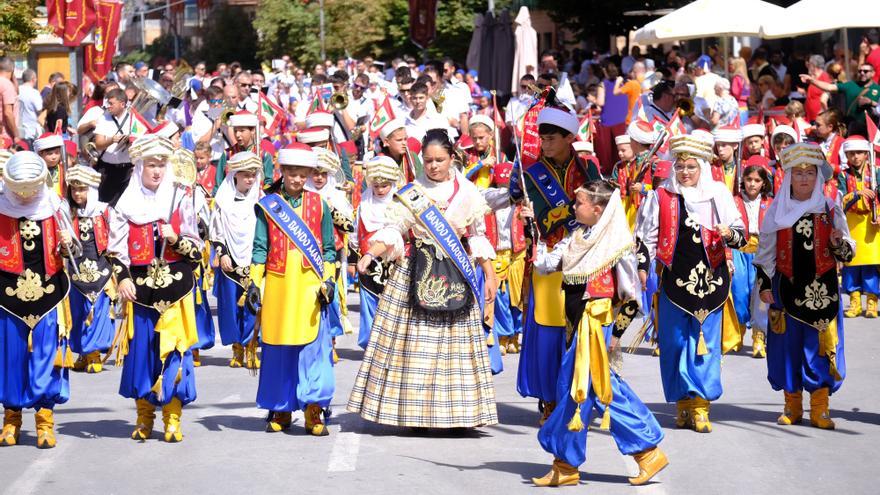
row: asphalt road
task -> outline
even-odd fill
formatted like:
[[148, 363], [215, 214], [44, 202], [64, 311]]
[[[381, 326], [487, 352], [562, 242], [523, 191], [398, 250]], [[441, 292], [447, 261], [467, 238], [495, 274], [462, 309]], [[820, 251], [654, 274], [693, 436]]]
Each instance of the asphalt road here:
[[[505, 372], [495, 377], [500, 425], [454, 436], [441, 432], [420, 433], [368, 423], [344, 410], [362, 354], [352, 335], [338, 339], [340, 362], [336, 368], [337, 390], [329, 437], [318, 438], [305, 435], [301, 413], [288, 433], [265, 434], [265, 413], [253, 405], [258, 381], [245, 370], [226, 367], [232, 350], [218, 346], [203, 353], [203, 366], [197, 370], [198, 400], [183, 411], [183, 444], [162, 443], [160, 419], [153, 439], [141, 444], [129, 439], [135, 420], [134, 403], [117, 395], [120, 369], [111, 367], [99, 375], [71, 374], [71, 401], [57, 408], [58, 448], [46, 451], [36, 450], [32, 412], [27, 412], [20, 446], [0, 450], [0, 491], [11, 494], [42, 493], [96, 494], [113, 493], [355, 493], [511, 493], [535, 491], [529, 478], [545, 474], [552, 459], [536, 442], [538, 414], [535, 401], [521, 398], [514, 390], [518, 355], [505, 356]], [[877, 453], [880, 442], [880, 343], [878, 320], [846, 320], [846, 378], [843, 388], [830, 399], [836, 431], [822, 431], [806, 425], [781, 427], [774, 423], [782, 408], [782, 394], [772, 391], [766, 379], [766, 362], [741, 354], [723, 358], [724, 396], [712, 406], [713, 434], [703, 434], [673, 429], [674, 406], [663, 402], [658, 362], [645, 347], [624, 358], [623, 376], [657, 416], [667, 436], [661, 445], [671, 462], [652, 484], [631, 488], [625, 479], [638, 471], [632, 458], [621, 456], [607, 432], [590, 431], [587, 462], [581, 468], [582, 485], [564, 491], [610, 494], [800, 494], [813, 493], [880, 494]]]

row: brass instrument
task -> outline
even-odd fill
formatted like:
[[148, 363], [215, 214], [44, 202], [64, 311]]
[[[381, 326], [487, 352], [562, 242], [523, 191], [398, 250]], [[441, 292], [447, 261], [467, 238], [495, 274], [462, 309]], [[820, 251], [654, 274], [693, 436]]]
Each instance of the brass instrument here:
[[229, 118], [236, 113], [235, 108], [227, 105], [221, 113], [220, 118], [221, 126], [227, 126]]
[[678, 111], [680, 117], [689, 117], [694, 115], [694, 101], [690, 98], [685, 98], [676, 102], [675, 106]]
[[331, 106], [337, 111], [344, 110], [348, 106], [349, 102], [348, 95], [344, 92], [337, 92], [332, 94], [329, 101]]
[[151, 79], [142, 77], [143, 78], [132, 78], [130, 83], [139, 91], [131, 103], [132, 108], [142, 115], [151, 107], [155, 105], [162, 107], [166, 106], [172, 99], [172, 95], [157, 82]]
[[431, 99], [434, 105], [435, 109], [438, 114], [442, 112], [443, 104], [445, 100], [445, 96], [442, 91], [439, 95], [435, 96], [431, 96]]

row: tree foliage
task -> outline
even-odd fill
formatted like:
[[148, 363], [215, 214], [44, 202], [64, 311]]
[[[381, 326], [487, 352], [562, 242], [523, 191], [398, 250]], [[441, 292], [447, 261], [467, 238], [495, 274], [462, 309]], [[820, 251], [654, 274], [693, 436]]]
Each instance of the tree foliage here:
[[202, 47], [197, 53], [198, 58], [205, 60], [211, 65], [221, 62], [239, 61], [246, 67], [256, 66], [257, 40], [257, 34], [246, 12], [241, 7], [224, 4], [214, 8], [206, 21]]
[[24, 53], [28, 51], [30, 43], [39, 34], [41, 27], [35, 22], [36, 14], [36, 7], [43, 3], [38, 0], [0, 0], [0, 54], [15, 53]]

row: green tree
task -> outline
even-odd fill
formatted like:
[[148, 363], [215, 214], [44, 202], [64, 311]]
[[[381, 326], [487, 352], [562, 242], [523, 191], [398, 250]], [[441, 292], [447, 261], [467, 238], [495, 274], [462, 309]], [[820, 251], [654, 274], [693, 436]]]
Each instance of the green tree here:
[[37, 5], [43, 4], [38, 0], [0, 0], [0, 54], [15, 53], [24, 53], [29, 50], [30, 42], [39, 34], [41, 27], [35, 22]]
[[307, 4], [299, 1], [283, 0], [262, 0], [259, 4], [253, 24], [255, 29], [259, 32], [260, 40], [257, 55], [264, 60], [274, 58], [286, 54], [302, 64], [313, 64], [319, 61], [320, 55], [319, 9], [317, 2]]
[[[216, 7], [205, 22], [205, 28], [202, 47], [197, 56], [211, 65], [221, 62], [239, 61], [244, 67], [256, 67], [257, 39], [257, 33], [247, 13], [241, 7], [224, 4]], [[289, 4], [296, 2], [287, 0]]]

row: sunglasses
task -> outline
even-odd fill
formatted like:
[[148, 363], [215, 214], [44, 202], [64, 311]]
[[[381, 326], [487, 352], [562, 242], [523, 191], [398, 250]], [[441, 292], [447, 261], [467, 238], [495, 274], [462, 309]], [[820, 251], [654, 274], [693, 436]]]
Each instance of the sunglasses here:
[[219, 104], [223, 103], [223, 99], [210, 99], [207, 101], [211, 104]]
[[870, 73], [874, 72], [874, 69], [860, 69], [859, 68], [858, 73]]
[[354, 84], [353, 87], [354, 89], [365, 90], [367, 89], [367, 86], [365, 86], [358, 84]]
[[239, 83], [239, 87], [252, 87], [253, 85], [254, 84], [244, 83]]

